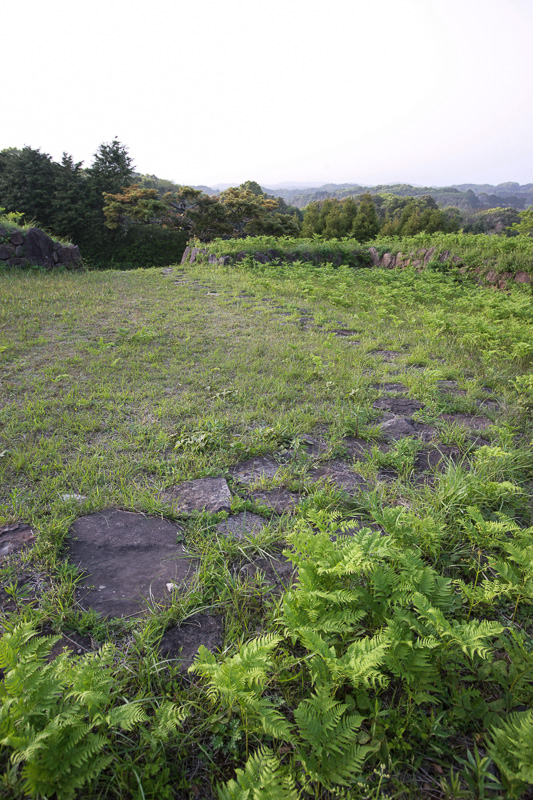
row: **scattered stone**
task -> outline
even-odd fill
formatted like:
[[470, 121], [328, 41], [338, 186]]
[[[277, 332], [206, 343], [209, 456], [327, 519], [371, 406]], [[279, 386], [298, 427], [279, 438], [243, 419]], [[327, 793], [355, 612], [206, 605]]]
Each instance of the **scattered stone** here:
[[162, 498], [173, 506], [175, 511], [188, 514], [197, 511], [206, 511], [212, 513], [217, 513], [221, 511], [229, 511], [231, 502], [231, 493], [225, 479], [220, 477], [208, 477], [185, 482], [161, 493]]
[[479, 430], [484, 430], [493, 425], [492, 420], [482, 416], [475, 416], [464, 414], [441, 414], [438, 418], [449, 423], [453, 423], [470, 429]]
[[173, 268], [169, 267], [168, 268], [164, 268], [161, 270], [161, 274], [165, 276], [168, 276], [173, 274]]
[[442, 444], [437, 447], [431, 448], [425, 448], [419, 451], [416, 455], [414, 463], [414, 471], [423, 472], [439, 470], [442, 471], [445, 465], [445, 460], [451, 460], [457, 464], [462, 458], [462, 452], [456, 447], [443, 445]]
[[532, 280], [531, 276], [527, 273], [522, 271], [523, 272], [517, 272], [515, 276], [515, 282], [521, 284], [530, 284]]
[[389, 411], [400, 416], [410, 416], [415, 412], [424, 408], [424, 405], [415, 400], [408, 398], [396, 397], [386, 398], [380, 398], [374, 402], [373, 407], [377, 409]]
[[186, 671], [192, 664], [201, 644], [213, 653], [222, 647], [223, 639], [223, 624], [222, 617], [200, 613], [193, 615], [182, 622], [181, 625], [172, 627], [164, 633], [159, 646], [159, 653], [163, 658], [178, 661], [180, 671]]
[[279, 465], [273, 457], [267, 455], [254, 457], [242, 462], [229, 470], [229, 474], [238, 482], [244, 484], [250, 484], [264, 478], [270, 479], [274, 477], [279, 469]]
[[368, 456], [372, 448], [372, 442], [354, 437], [344, 437], [343, 442], [351, 458], [358, 461], [363, 460]]
[[242, 566], [237, 570], [237, 574], [243, 579], [254, 580], [261, 578], [263, 583], [267, 585], [267, 592], [279, 592], [290, 588], [294, 583], [297, 575], [297, 571], [292, 562], [280, 553], [258, 558]]
[[321, 481], [330, 483], [340, 490], [352, 494], [356, 491], [368, 489], [368, 485], [365, 480], [361, 476], [354, 472], [343, 462], [339, 460], [334, 460], [322, 466], [312, 469], [309, 473], [309, 477], [315, 482]]
[[380, 424], [380, 433], [385, 439], [394, 440], [409, 436], [415, 436], [416, 434], [415, 428], [406, 420], [400, 417], [396, 418], [390, 419]]
[[241, 540], [253, 537], [265, 527], [265, 522], [263, 518], [251, 512], [246, 511], [231, 516], [217, 524], [216, 528], [217, 532], [225, 536]]
[[298, 504], [300, 500], [300, 496], [283, 488], [277, 488], [269, 490], [259, 490], [251, 493], [251, 497], [256, 504], [271, 509], [275, 514], [291, 513]]
[[335, 330], [329, 331], [337, 337], [346, 338], [352, 338], [357, 332], [349, 329], [340, 328]]
[[438, 434], [437, 428], [433, 426], [426, 423], [418, 422], [413, 422], [413, 427], [418, 438], [425, 442], [429, 442], [436, 438]]
[[381, 391], [399, 393], [405, 393], [409, 390], [403, 383], [397, 382], [393, 382], [389, 383], [385, 382], [386, 383], [380, 383], [372, 384], [372, 387]]
[[196, 570], [197, 560], [189, 555], [182, 544], [175, 542], [181, 530], [175, 523], [156, 517], [114, 509], [108, 509], [77, 519], [70, 530], [70, 539], [67, 546], [68, 558], [84, 573], [85, 579], [77, 587], [76, 595], [79, 604], [86, 609], [90, 608], [106, 616], [113, 617], [139, 615], [146, 607], [146, 600], [152, 597], [159, 602], [168, 600], [167, 582], [186, 589]]
[[0, 562], [12, 553], [21, 549], [32, 546], [35, 542], [35, 534], [31, 527], [25, 523], [19, 522], [0, 528]]

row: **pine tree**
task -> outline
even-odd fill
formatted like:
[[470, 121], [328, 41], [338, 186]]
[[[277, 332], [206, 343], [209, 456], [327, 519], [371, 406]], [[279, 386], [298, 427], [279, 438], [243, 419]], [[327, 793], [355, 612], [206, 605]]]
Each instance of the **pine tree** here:
[[352, 233], [355, 239], [362, 243], [375, 237], [379, 231], [379, 222], [375, 205], [370, 194], [366, 193], [363, 197], [359, 206], [358, 212], [353, 224]]

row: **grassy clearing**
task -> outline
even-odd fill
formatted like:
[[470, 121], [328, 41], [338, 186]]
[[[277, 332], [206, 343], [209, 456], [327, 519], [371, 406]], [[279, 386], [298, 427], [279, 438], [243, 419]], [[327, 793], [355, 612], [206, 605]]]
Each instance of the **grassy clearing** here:
[[[531, 615], [533, 592], [531, 485], [533, 478], [530, 409], [533, 404], [533, 310], [528, 289], [517, 287], [507, 296], [481, 289], [455, 274], [244, 263], [240, 269], [198, 264], [165, 274], [158, 270], [72, 274], [11, 273], [1, 276], [0, 311], [0, 526], [23, 519], [40, 531], [34, 550], [10, 559], [1, 572], [8, 603], [2, 626], [14, 639], [0, 651], [4, 664], [34, 664], [40, 659], [23, 633], [10, 634], [21, 622], [40, 630], [89, 634], [97, 645], [109, 645], [95, 660], [61, 658], [45, 672], [47, 684], [35, 690], [44, 706], [24, 707], [14, 679], [0, 728], [5, 741], [2, 786], [5, 797], [19, 797], [32, 777], [31, 753], [14, 764], [9, 755], [25, 750], [15, 734], [29, 718], [35, 726], [59, 709], [45, 698], [63, 696], [67, 687], [92, 686], [96, 700], [87, 706], [79, 693], [61, 705], [74, 741], [80, 726], [88, 724], [102, 762], [83, 760], [83, 783], [72, 788], [75, 797], [460, 798], [526, 796], [533, 777], [529, 742], [533, 741]], [[215, 524], [225, 514], [180, 519], [187, 548], [201, 560], [198, 580], [187, 594], [143, 619], [104, 621], [74, 604], [76, 569], [64, 561], [63, 542], [75, 518], [111, 506], [175, 518], [159, 492], [186, 479], [219, 475], [249, 456], [286, 450], [294, 455], [281, 473], [262, 488], [279, 485], [302, 494], [296, 518], [274, 518], [256, 540], [238, 542], [215, 535]], [[434, 443], [456, 447], [462, 457], [426, 482], [416, 482], [414, 467], [421, 442], [403, 438], [382, 451], [375, 400], [389, 395], [375, 384], [397, 381], [425, 406], [412, 417], [435, 431]], [[166, 627], [204, 608], [224, 617], [223, 655], [203, 653], [187, 678], [159, 656], [157, 643]], [[370, 458], [352, 465], [369, 483], [369, 490], [352, 497], [310, 480], [311, 468], [347, 456], [347, 435], [368, 442]], [[235, 572], [234, 566], [287, 545], [301, 579], [284, 597], [269, 593], [260, 581]], [[454, 421], [457, 414], [490, 418], [481, 440]], [[232, 512], [263, 510], [235, 487]], [[338, 529], [356, 516], [367, 530], [343, 538]], [[33, 795], [52, 796], [53, 787], [29, 783]], [[307, 454], [307, 438], [321, 442], [321, 455]], [[69, 753], [69, 741], [51, 739], [56, 749]], [[114, 680], [97, 686], [98, 674], [112, 674]], [[442, 391], [442, 381], [453, 382], [454, 393]]]

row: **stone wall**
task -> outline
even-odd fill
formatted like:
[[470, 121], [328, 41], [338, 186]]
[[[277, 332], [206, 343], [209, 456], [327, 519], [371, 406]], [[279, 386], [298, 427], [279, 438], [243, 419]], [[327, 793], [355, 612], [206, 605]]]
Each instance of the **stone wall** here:
[[[336, 266], [347, 263], [359, 267], [403, 268], [411, 266], [419, 270], [431, 264], [451, 264], [463, 272], [467, 271], [460, 257], [452, 255], [448, 249], [439, 253], [435, 247], [402, 253], [381, 253], [374, 247], [356, 250], [349, 254], [336, 253], [332, 257], [316, 252], [285, 253], [272, 249], [262, 252], [253, 253], [242, 251], [228, 255], [218, 256], [212, 253], [206, 248], [187, 247], [184, 252], [181, 263], [194, 263], [199, 259], [207, 259], [207, 263], [225, 265], [236, 263], [251, 255], [257, 263], [268, 263], [277, 259], [285, 261], [307, 261], [314, 263], [329, 262]], [[531, 274], [524, 272], [498, 274], [485, 268], [473, 268], [481, 284], [486, 282], [501, 290], [505, 290], [510, 282], [528, 284], [532, 282]]]
[[51, 269], [56, 266], [64, 266], [75, 267], [81, 264], [81, 254], [78, 246], [66, 246], [53, 240], [39, 228], [31, 228], [27, 230], [9, 230], [0, 224], [0, 267], [4, 265], [10, 267], [33, 265], [43, 266]]

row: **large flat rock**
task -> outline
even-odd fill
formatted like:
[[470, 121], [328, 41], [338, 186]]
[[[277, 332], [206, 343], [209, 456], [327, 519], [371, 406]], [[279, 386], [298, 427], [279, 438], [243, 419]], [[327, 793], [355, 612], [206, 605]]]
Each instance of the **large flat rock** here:
[[161, 496], [166, 501], [172, 505], [175, 511], [188, 514], [197, 511], [206, 511], [212, 513], [217, 513], [221, 511], [229, 511], [231, 503], [231, 492], [225, 479], [221, 477], [208, 477], [184, 482], [163, 492]]
[[108, 617], [134, 616], [144, 612], [150, 598], [162, 602], [171, 598], [167, 584], [171, 584], [173, 589], [186, 589], [196, 570], [197, 561], [188, 554], [183, 545], [175, 541], [182, 531], [175, 523], [156, 517], [114, 509], [108, 509], [78, 519], [71, 528], [67, 549], [69, 560], [82, 571], [83, 577], [77, 588], [76, 594], [79, 604], [85, 609], [92, 609]]

